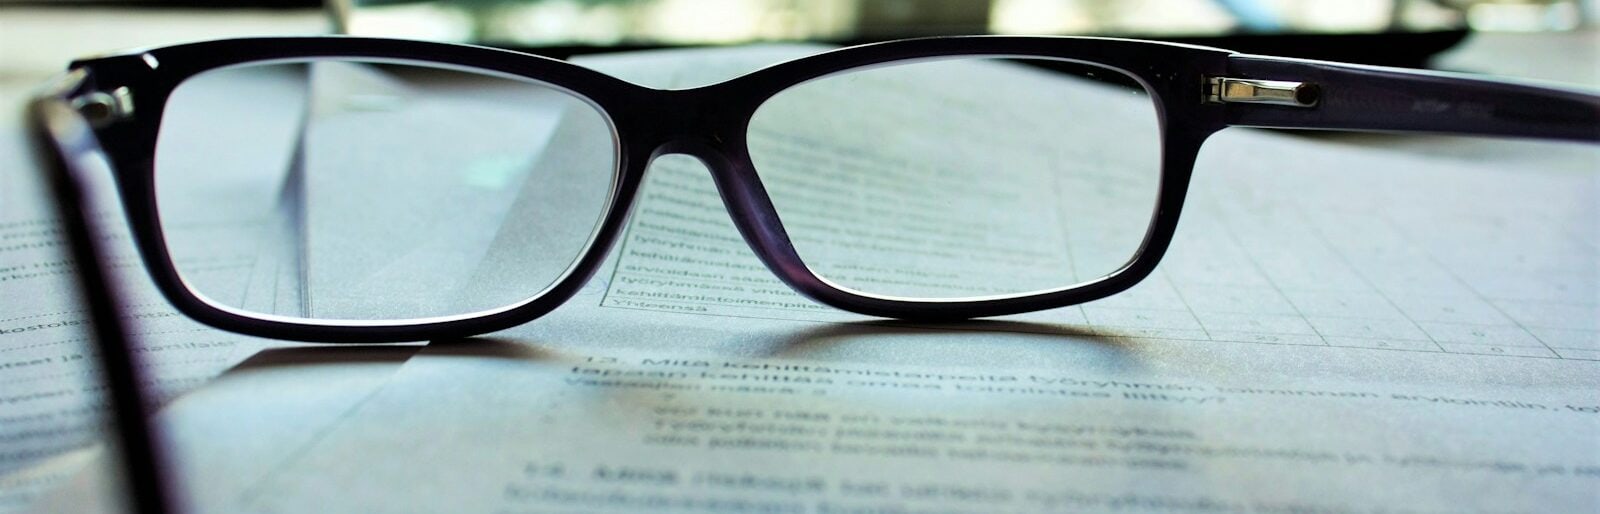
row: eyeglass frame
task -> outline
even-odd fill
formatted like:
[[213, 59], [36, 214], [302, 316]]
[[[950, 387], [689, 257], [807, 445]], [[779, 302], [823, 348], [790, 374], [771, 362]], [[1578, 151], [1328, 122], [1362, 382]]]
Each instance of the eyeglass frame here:
[[[1048, 36], [962, 36], [910, 39], [842, 48], [781, 63], [726, 81], [690, 89], [664, 90], [637, 85], [572, 63], [509, 50], [459, 44], [342, 36], [233, 39], [191, 43], [76, 61], [33, 102], [34, 119], [59, 155], [57, 173], [85, 174], [75, 163], [87, 155], [102, 153], [110, 165], [136, 245], [157, 288], [178, 311], [208, 326], [247, 335], [319, 343], [374, 343], [459, 338], [511, 328], [545, 315], [574, 296], [591, 279], [615, 244], [648, 167], [654, 158], [675, 153], [697, 157], [709, 170], [736, 228], [763, 264], [794, 291], [826, 305], [866, 315], [925, 321], [943, 321], [1031, 312], [1088, 302], [1124, 291], [1149, 276], [1165, 253], [1175, 232], [1199, 150], [1209, 136], [1227, 127], [1414, 132], [1600, 142], [1600, 96], [1583, 92], [1466, 75], [1243, 54], [1208, 47], [1128, 39]], [[559, 88], [596, 106], [614, 129], [617, 164], [608, 206], [584, 252], [554, 284], [519, 304], [477, 313], [402, 321], [306, 320], [245, 311], [209, 302], [185, 285], [168, 251], [156, 205], [154, 155], [161, 119], [171, 92], [190, 77], [219, 68], [252, 63], [305, 59], [390, 60], [478, 70], [524, 78]], [[751, 116], [771, 97], [803, 82], [863, 68], [924, 59], [956, 57], [1047, 59], [1107, 68], [1137, 81], [1153, 99], [1161, 136], [1160, 186], [1155, 211], [1139, 250], [1123, 267], [1097, 280], [1026, 295], [978, 299], [910, 300], [859, 293], [831, 285], [806, 266], [790, 242], [744, 144]], [[77, 114], [86, 124], [64, 123], [60, 118]]]

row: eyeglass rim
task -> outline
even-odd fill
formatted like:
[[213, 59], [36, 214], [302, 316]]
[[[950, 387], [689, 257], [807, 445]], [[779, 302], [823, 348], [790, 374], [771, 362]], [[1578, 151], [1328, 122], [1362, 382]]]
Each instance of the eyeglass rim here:
[[[687, 90], [662, 91], [645, 88], [569, 63], [511, 51], [463, 45], [386, 39], [331, 36], [290, 38], [252, 38], [184, 44], [74, 63], [89, 70], [89, 89], [124, 89], [145, 114], [125, 123], [95, 129], [113, 169], [136, 243], [158, 288], [179, 311], [211, 326], [255, 336], [317, 342], [369, 342], [449, 338], [491, 332], [533, 320], [565, 302], [591, 277], [618, 238], [622, 221], [642, 180], [645, 164], [665, 150], [675, 150], [708, 160], [709, 148], [671, 148], [667, 141], [682, 138], [651, 124], [651, 120], [680, 119], [648, 105], [707, 105], [713, 102], [683, 100], [717, 97], [724, 113], [737, 113], [737, 128], [723, 127], [728, 134], [739, 136], [712, 171], [721, 189], [728, 185], [746, 194], [723, 195], [736, 224], [754, 250], [775, 274], [802, 294], [829, 305], [885, 317], [944, 319], [986, 316], [996, 308], [1023, 312], [1083, 301], [1078, 293], [1126, 281], [1148, 254], [1149, 243], [1123, 270], [1080, 288], [1006, 299], [929, 302], [876, 298], [833, 287], [805, 267], [789, 243], [749, 161], [742, 135], [755, 108], [780, 90], [827, 73], [880, 63], [935, 56], [1013, 54], [1071, 59], [1121, 70], [1116, 66], [1074, 57], [1074, 51], [1055, 47], [1061, 43], [1144, 47], [1146, 43], [1088, 38], [1028, 38], [982, 37], [911, 40], [842, 49], [779, 64], [723, 83]], [[185, 285], [170, 255], [155, 204], [153, 158], [155, 137], [168, 96], [182, 82], [207, 70], [256, 62], [302, 58], [393, 59], [481, 69], [523, 77], [561, 87], [594, 104], [613, 122], [621, 146], [611, 208], [603, 215], [592, 242], [567, 275], [540, 294], [520, 304], [497, 310], [432, 319], [362, 322], [293, 319], [233, 309], [207, 300]], [[1220, 53], [1181, 45], [1153, 44], [1187, 52]]]
[[[1370, 96], [1386, 93], [1387, 81], [1434, 88], [1434, 92], [1464, 98], [1509, 94], [1521, 105], [1553, 101], [1600, 113], [1600, 101], [1585, 93], [1442, 74], [1236, 54], [1225, 50], [1181, 44], [1108, 38], [1048, 36], [959, 36], [902, 40], [843, 48], [780, 63], [725, 82], [684, 90], [653, 90], [562, 61], [506, 50], [458, 44], [342, 36], [234, 39], [184, 44], [74, 62], [86, 75], [67, 97], [98, 91], [126, 91], [146, 115], [94, 129], [113, 169], [136, 244], [159, 291], [182, 313], [214, 327], [250, 335], [307, 342], [352, 343], [412, 341], [462, 337], [510, 328], [542, 316], [572, 297], [590, 279], [615, 244], [649, 161], [663, 153], [686, 153], [705, 162], [741, 235], [770, 270], [798, 293], [833, 307], [868, 315], [923, 321], [944, 321], [1036, 311], [1087, 302], [1123, 291], [1150, 275], [1170, 244], [1199, 149], [1208, 136], [1228, 126], [1428, 131], [1600, 141], [1600, 131], [1586, 132], [1583, 117], [1507, 127], [1504, 123], [1447, 124], [1450, 120], [1414, 113], [1391, 118], [1352, 110], [1359, 95], [1323, 97], [1327, 108], [1298, 113], [1287, 107], [1242, 108], [1206, 100], [1206, 79], [1252, 70], [1313, 77]], [[603, 215], [593, 242], [568, 275], [534, 299], [502, 310], [432, 319], [353, 323], [281, 319], [229, 309], [204, 301], [183, 285], [167, 250], [155, 210], [152, 164], [156, 131], [167, 96], [184, 80], [212, 68], [266, 60], [316, 58], [384, 58], [462, 66], [515, 75], [563, 87], [596, 104], [615, 125], [620, 146], [612, 208]], [[806, 80], [864, 66], [929, 57], [998, 55], [1060, 59], [1115, 69], [1142, 83], [1154, 102], [1161, 134], [1161, 183], [1155, 214], [1139, 252], [1121, 269], [1101, 279], [1063, 289], [1006, 298], [912, 301], [859, 294], [830, 285], [807, 268], [793, 249], [751, 163], [744, 139], [751, 114], [772, 95]]]

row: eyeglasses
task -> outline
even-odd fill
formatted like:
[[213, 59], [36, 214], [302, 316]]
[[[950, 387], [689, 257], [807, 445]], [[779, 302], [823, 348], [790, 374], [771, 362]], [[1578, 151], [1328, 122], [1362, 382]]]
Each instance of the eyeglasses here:
[[[567, 62], [490, 48], [399, 40], [314, 37], [224, 40], [175, 46], [79, 61], [33, 105], [68, 174], [82, 174], [85, 156], [103, 153], [117, 180], [135, 241], [160, 291], [184, 314], [218, 328], [256, 336], [319, 342], [378, 342], [460, 337], [508, 328], [538, 318], [572, 297], [603, 263], [632, 208], [652, 246], [622, 250], [656, 256], [637, 271], [669, 296], [672, 283], [702, 283], [703, 296], [745, 298], [767, 272], [720, 257], [739, 250], [734, 238], [694, 232], [697, 221], [728, 215], [762, 264], [792, 289], [825, 305], [873, 316], [944, 321], [1036, 311], [1095, 300], [1127, 289], [1151, 273], [1172, 239], [1197, 153], [1208, 136], [1228, 126], [1427, 132], [1600, 142], [1600, 96], [1466, 76], [1239, 54], [1218, 49], [1134, 40], [1045, 37], [954, 37], [907, 40], [840, 49], [792, 60], [713, 85], [677, 90], [649, 89]], [[715, 188], [672, 174], [638, 194], [653, 158], [684, 153], [705, 163]]]

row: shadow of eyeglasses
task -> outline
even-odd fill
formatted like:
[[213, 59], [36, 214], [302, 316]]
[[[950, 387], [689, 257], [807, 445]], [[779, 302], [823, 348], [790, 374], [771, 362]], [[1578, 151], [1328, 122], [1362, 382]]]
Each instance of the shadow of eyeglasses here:
[[[1139, 350], [1140, 343], [1131, 335], [1111, 329], [1009, 320], [981, 320], [936, 324], [903, 322], [891, 320], [828, 323], [779, 333], [753, 334], [752, 343], [767, 347], [752, 357], [794, 358], [821, 353], [846, 345], [872, 345], [877, 338], [927, 335], [945, 338], [963, 336], [963, 344], [982, 343], [985, 338], [1004, 337], [1003, 341], [1080, 348], [1102, 358], [1127, 361]], [[383, 345], [354, 347], [302, 346], [263, 350], [228, 371], [232, 373], [273, 368], [362, 364], [402, 364], [424, 350], [432, 357], [466, 357], [537, 361], [560, 360], [562, 353], [537, 339], [479, 336], [461, 339], [432, 341], [424, 345]]]

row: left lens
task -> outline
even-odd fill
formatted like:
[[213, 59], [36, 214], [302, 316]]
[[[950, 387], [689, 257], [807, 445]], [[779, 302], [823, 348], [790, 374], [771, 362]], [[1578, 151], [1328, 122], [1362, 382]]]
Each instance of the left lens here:
[[749, 123], [748, 146], [753, 164], [800, 258], [813, 273], [839, 287], [862, 293], [914, 300], [985, 299], [1020, 296], [1080, 285], [1116, 273], [1137, 256], [1151, 224], [1161, 186], [1161, 125], [1156, 103], [1139, 81], [1117, 70], [1061, 60], [963, 57], [909, 62], [848, 71], [792, 86], [762, 104]]
[[566, 275], [586, 249], [608, 204], [616, 173], [616, 142], [608, 118], [587, 100], [556, 86], [527, 79], [417, 62], [322, 60], [247, 64], [204, 72], [178, 85], [164, 108], [155, 157], [156, 198], [165, 239], [181, 279], [196, 293], [216, 304], [248, 312], [315, 321], [403, 321], [475, 314], [519, 304], [536, 297]]

